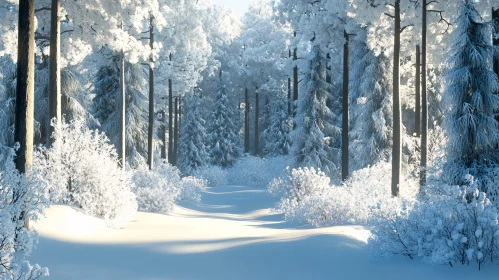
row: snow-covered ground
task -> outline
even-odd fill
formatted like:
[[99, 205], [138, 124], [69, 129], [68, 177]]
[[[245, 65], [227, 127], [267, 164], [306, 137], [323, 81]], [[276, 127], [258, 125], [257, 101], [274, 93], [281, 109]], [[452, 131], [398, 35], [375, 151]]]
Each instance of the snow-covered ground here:
[[143, 280], [175, 279], [214, 280], [314, 279], [352, 279], [387, 280], [391, 279], [422, 280], [451, 279], [455, 280], [476, 279], [498, 279], [499, 267], [490, 265], [480, 272], [473, 268], [464, 267], [428, 266], [418, 261], [400, 257], [378, 260], [370, 260], [366, 242], [369, 232], [363, 228], [354, 226], [323, 228], [295, 227], [282, 221], [282, 216], [271, 212], [270, 208], [275, 205], [275, 200], [264, 190], [230, 186], [211, 188], [202, 197], [203, 204], [196, 207], [191, 206], [179, 207], [170, 215], [138, 213], [135, 220], [120, 230], [107, 229], [102, 220], [84, 215], [79, 210], [65, 206], [54, 206], [47, 211], [47, 218], [35, 225], [40, 234], [40, 242], [33, 256], [33, 261], [50, 268], [51, 279], [94, 280], [126, 279]]

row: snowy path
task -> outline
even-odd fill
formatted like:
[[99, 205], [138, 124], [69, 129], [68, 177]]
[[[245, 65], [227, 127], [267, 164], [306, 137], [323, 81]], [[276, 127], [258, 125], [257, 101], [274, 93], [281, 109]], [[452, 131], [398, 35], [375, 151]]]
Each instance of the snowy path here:
[[480, 272], [464, 267], [453, 268], [438, 266], [425, 266], [419, 261], [411, 261], [404, 258], [376, 261], [369, 260], [365, 242], [368, 232], [360, 227], [338, 227], [318, 229], [296, 228], [282, 221], [282, 216], [270, 212], [269, 208], [274, 206], [275, 200], [262, 190], [239, 187], [216, 187], [203, 194], [203, 206], [185, 208], [179, 207], [170, 215], [138, 213], [135, 220], [122, 230], [107, 229], [99, 219], [88, 217], [72, 208], [64, 206], [54, 206], [47, 211], [47, 217], [36, 226], [40, 233], [40, 243], [33, 255], [34, 261], [49, 267], [52, 279], [91, 280], [131, 279], [136, 280], [190, 279], [197, 280], [258, 280], [359, 279], [382, 280], [397, 279], [411, 280], [462, 279], [496, 279], [499, 272], [498, 266], [488, 266], [485, 271]]

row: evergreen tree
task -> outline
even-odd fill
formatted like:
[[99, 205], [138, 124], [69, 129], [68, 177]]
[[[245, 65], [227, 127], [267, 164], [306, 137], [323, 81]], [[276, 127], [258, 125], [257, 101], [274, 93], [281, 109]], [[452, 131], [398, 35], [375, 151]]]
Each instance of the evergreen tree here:
[[208, 139], [205, 127], [205, 122], [201, 115], [199, 108], [200, 106], [199, 97], [193, 96], [187, 99], [186, 115], [183, 119], [180, 135], [180, 167], [184, 172], [189, 173], [206, 164], [207, 164], [209, 159], [208, 148], [206, 144]]
[[288, 101], [284, 95], [284, 98], [280, 97], [269, 104], [269, 122], [268, 127], [263, 134], [265, 146], [264, 149], [264, 155], [273, 157], [271, 156], [289, 155], [291, 144], [290, 133], [293, 128], [293, 123], [288, 114]]
[[236, 121], [238, 114], [237, 109], [231, 105], [229, 98], [229, 94], [224, 79], [221, 74], [217, 87], [217, 93], [214, 107], [210, 119], [212, 123], [209, 128], [210, 150], [210, 156], [213, 164], [223, 167], [230, 167], [242, 153], [241, 148], [241, 140], [238, 134], [239, 130]]
[[351, 131], [352, 141], [351, 149], [354, 162], [355, 169], [361, 169], [379, 162], [388, 160], [391, 152], [391, 134], [393, 133], [392, 122], [392, 99], [390, 75], [389, 71], [390, 67], [390, 60], [382, 53], [377, 56], [364, 44], [357, 46], [363, 50], [363, 55], [354, 68], [354, 71], [358, 74], [353, 77], [358, 77], [355, 100], [353, 100], [352, 119], [354, 124]]
[[488, 171], [490, 166], [498, 163], [497, 146], [499, 142], [499, 125], [495, 117], [499, 108], [499, 97], [495, 94], [498, 90], [498, 82], [497, 77], [493, 71], [493, 56], [494, 48], [492, 44], [492, 32], [491, 25], [482, 21], [480, 15], [476, 9], [474, 1], [460, 1], [460, 12], [454, 33], [454, 43], [450, 52], [450, 70], [447, 76], [447, 86], [445, 95], [447, 106], [450, 110], [444, 121], [449, 139], [447, 150], [448, 161], [444, 170], [444, 175], [449, 177], [450, 183], [455, 184], [462, 183], [463, 177], [467, 174], [473, 175], [481, 185], [483, 191], [492, 191], [488, 188], [493, 184], [487, 184], [489, 176]]
[[339, 149], [332, 146], [334, 140], [341, 136], [341, 129], [331, 124], [333, 114], [327, 104], [327, 97], [331, 90], [331, 85], [326, 82], [326, 74], [325, 59], [319, 46], [314, 46], [308, 58], [308, 64], [309, 68], [302, 82], [304, 88], [301, 92], [303, 93], [298, 101], [297, 113], [295, 118], [296, 126], [296, 130], [292, 133], [293, 137], [293, 152], [299, 166], [309, 166], [319, 168], [325, 172], [332, 175], [337, 168], [336, 164], [338, 161]]

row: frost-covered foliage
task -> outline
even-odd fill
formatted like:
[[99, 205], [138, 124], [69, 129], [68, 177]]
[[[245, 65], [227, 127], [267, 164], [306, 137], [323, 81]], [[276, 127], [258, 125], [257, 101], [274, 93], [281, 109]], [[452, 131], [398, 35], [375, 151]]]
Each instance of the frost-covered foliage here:
[[392, 137], [392, 103], [391, 82], [389, 78], [390, 60], [383, 54], [376, 55], [364, 44], [359, 44], [358, 48], [363, 48], [364, 52], [360, 51], [363, 55], [356, 63], [354, 70], [360, 79], [355, 81], [354, 87], [355, 99], [351, 107], [353, 126], [351, 132], [351, 153], [354, 159], [355, 169], [360, 169], [384, 160], [388, 160], [391, 153]]
[[187, 100], [187, 112], [182, 121], [182, 126], [180, 132], [180, 160], [179, 165], [181, 170], [189, 175], [195, 170], [209, 163], [209, 153], [207, 145], [208, 139], [205, 126], [205, 122], [202, 118], [200, 111], [200, 106], [199, 97], [193, 96]]
[[[462, 184], [463, 175], [472, 174], [480, 183], [480, 190], [491, 192], [491, 187], [497, 193], [497, 183], [496, 179], [498, 158], [497, 153], [497, 146], [499, 142], [499, 124], [496, 118], [499, 107], [499, 98], [497, 94], [499, 87], [497, 76], [492, 70], [494, 49], [492, 42], [492, 26], [488, 23], [483, 21], [475, 6], [475, 1], [459, 1], [460, 8], [454, 32], [454, 43], [450, 52], [450, 70], [447, 76], [445, 98], [449, 111], [444, 121], [448, 136], [447, 155], [448, 161], [444, 168], [445, 180], [450, 184]], [[491, 172], [489, 180], [488, 178], [487, 172]], [[486, 184], [492, 180], [491, 184]]]
[[206, 188], [207, 180], [190, 177], [181, 178], [179, 169], [163, 161], [156, 163], [153, 170], [149, 170], [147, 166], [143, 166], [134, 171], [132, 177], [135, 185], [133, 190], [136, 195], [140, 211], [159, 213], [165, 214], [171, 212], [174, 208], [176, 202], [181, 201], [200, 203], [200, 192]]
[[49, 149], [43, 147], [36, 152], [34, 164], [44, 177], [51, 185], [51, 194], [54, 200], [76, 205], [81, 207], [88, 214], [103, 217], [109, 227], [119, 228], [132, 219], [137, 209], [135, 197], [131, 190], [130, 177], [118, 165], [117, 153], [105, 135], [97, 131], [90, 130], [82, 119], [78, 119], [62, 125], [61, 131], [57, 131], [53, 146]]
[[290, 156], [284, 156], [268, 158], [262, 158], [250, 156], [247, 156], [237, 161], [234, 166], [228, 169], [227, 175], [228, 183], [232, 185], [238, 185], [265, 188], [274, 178], [286, 175], [287, 167], [294, 165], [294, 159]]
[[[331, 185], [330, 179], [324, 172], [311, 168], [305, 168], [293, 169], [287, 177], [275, 179], [269, 186], [269, 192], [282, 197], [276, 208], [283, 212], [287, 220], [291, 220], [301, 223], [307, 223], [316, 226], [355, 224], [368, 225], [372, 223], [373, 214], [396, 212], [403, 207], [401, 199], [391, 197], [390, 179], [391, 165], [385, 161], [369, 168], [362, 169], [354, 173], [350, 179], [340, 186]], [[415, 201], [418, 188], [416, 182], [406, 180], [403, 184], [401, 196], [405, 201]]]
[[232, 166], [241, 154], [241, 139], [238, 133], [238, 127], [236, 123], [238, 113], [235, 107], [231, 103], [229, 99], [229, 91], [222, 75], [218, 83], [217, 93], [213, 112], [210, 117], [209, 135], [210, 143], [210, 157], [213, 164], [226, 168]]
[[322, 169], [328, 174], [332, 174], [337, 168], [339, 150], [332, 147], [333, 138], [337, 137], [341, 134], [339, 128], [334, 126], [330, 123], [332, 113], [327, 104], [327, 99], [331, 86], [325, 81], [326, 75], [325, 59], [319, 46], [314, 46], [309, 56], [308, 61], [308, 74], [304, 76], [302, 95], [298, 101], [298, 105], [296, 117], [296, 130], [292, 132], [293, 146], [293, 153], [296, 157], [297, 164], [301, 166], [313, 167]]
[[[147, 76], [142, 66], [134, 64], [126, 63], [125, 68], [126, 96], [126, 104], [125, 108], [126, 112], [126, 152], [127, 162], [133, 167], [137, 167], [146, 163], [145, 158], [147, 158], [147, 137], [148, 121], [147, 117], [148, 107], [148, 101], [146, 93], [146, 88]], [[95, 86], [95, 95], [93, 107], [94, 114], [101, 124], [103, 129], [116, 147], [118, 147], [119, 137], [119, 125], [120, 115], [117, 107], [120, 101], [120, 83], [119, 76], [120, 70], [116, 62], [104, 67], [98, 70]]]
[[479, 269], [486, 262], [497, 262], [499, 254], [499, 211], [487, 198], [485, 193], [478, 191], [471, 175], [467, 186], [441, 186], [442, 193], [416, 203], [413, 207], [405, 208], [400, 211], [378, 217], [370, 242], [373, 249], [374, 254], [383, 256], [398, 255], [403, 255], [413, 258], [419, 258], [428, 263], [449, 265], [453, 266], [457, 264], [477, 264]]
[[14, 160], [14, 151], [11, 149], [4, 151], [8, 153], [4, 166], [0, 170], [0, 276], [1, 279], [11, 280], [15, 279], [30, 280], [39, 279], [44, 276], [48, 276], [48, 269], [40, 267], [38, 264], [32, 265], [29, 263], [28, 258], [37, 242], [38, 237], [35, 231], [29, 230], [24, 227], [24, 219], [28, 219], [36, 222], [43, 213], [44, 209], [50, 205], [49, 193], [49, 187], [47, 183], [37, 170], [31, 170], [29, 175], [19, 174], [15, 167]]
[[205, 179], [210, 187], [212, 187], [228, 185], [228, 170], [216, 165], [208, 165], [200, 168], [196, 170], [193, 174], [196, 178], [198, 178]]
[[289, 154], [292, 143], [289, 135], [293, 128], [293, 122], [288, 113], [288, 101], [283, 98], [280, 98], [270, 103], [270, 109], [268, 113], [270, 119], [269, 120], [268, 128], [263, 132], [263, 136], [265, 144], [263, 151], [266, 156], [274, 157], [279, 156], [287, 155]]

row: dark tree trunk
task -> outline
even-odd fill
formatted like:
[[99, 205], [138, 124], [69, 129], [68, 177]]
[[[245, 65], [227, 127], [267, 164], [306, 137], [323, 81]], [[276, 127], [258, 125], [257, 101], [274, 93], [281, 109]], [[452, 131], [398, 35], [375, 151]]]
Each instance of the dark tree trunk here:
[[178, 108], [179, 102], [178, 97], [175, 98], [175, 102], [174, 123], [174, 132], [173, 149], [173, 153], [172, 157], [173, 161], [173, 166], [175, 166], [177, 165], [177, 161], [178, 143], [178, 134], [179, 130], [178, 123], [179, 125], [178, 118]]
[[[495, 33], [499, 32], [499, 9], [496, 10], [492, 8], [492, 13], [493, 23], [494, 29], [493, 27], [494, 37], [493, 42], [494, 46], [498, 46], [499, 44], [499, 39], [496, 39], [495, 37]], [[498, 60], [496, 56], [494, 56], [494, 71], [499, 77], [499, 58]]]
[[415, 89], [416, 87], [415, 114], [415, 132], [416, 137], [420, 137], [421, 133], [421, 60], [421, 54], [420, 47], [418, 44], [416, 47], [416, 79], [415, 84], [416, 82]]
[[[292, 85], [292, 81], [291, 77], [288, 77], [288, 111], [288, 115], [291, 116], [292, 114], [292, 106], [293, 102], [292, 97], [292, 88], [291, 83]], [[289, 58], [291, 58], [291, 50], [289, 50]]]
[[167, 155], [167, 141], [166, 137], [167, 129], [166, 117], [166, 113], [164, 110], [162, 113], [163, 118], [163, 122], [161, 132], [161, 140], [163, 144], [162, 146], [161, 153], [161, 157], [162, 159], [166, 159]]
[[[298, 78], [298, 67], [299, 66], [295, 65], [293, 69], [293, 104], [294, 102], [293, 111], [293, 116], [296, 116], [296, 103], [299, 97], [299, 92], [298, 87], [299, 83]], [[297, 48], [295, 48], [293, 52], [293, 60], [294, 60], [296, 64], [297, 58]], [[296, 36], [296, 31], [294, 34], [295, 38]]]
[[180, 153], [179, 139], [181, 135], [180, 134], [182, 126], [182, 118], [183, 120], [182, 111], [182, 107], [183, 101], [182, 103], [182, 98], [179, 97], [178, 106], [178, 128], [176, 138], [176, 147], [177, 151], [176, 152], [176, 163], [178, 163], [178, 157]]
[[126, 95], [125, 72], [125, 58], [123, 49], [120, 53], [120, 93], [119, 108], [120, 112], [119, 135], [118, 153], [120, 166], [125, 170], [126, 162]]
[[427, 0], [423, 0], [422, 3], [422, 52], [421, 56], [422, 78], [422, 121], [421, 148], [421, 154], [420, 185], [425, 187], [427, 179], [426, 171], [427, 167], [427, 154], [428, 132], [428, 110], [427, 87]]
[[[173, 119], [173, 96], [172, 79], [169, 79], [168, 82], [169, 86], [168, 103], [168, 113], [169, 111], [168, 118], [169, 118], [168, 125], [168, 160], [169, 164], [173, 165], [174, 164], [173, 160], [173, 145], [174, 140]], [[170, 53], [170, 62], [172, 57]]]
[[401, 138], [401, 116], [400, 93], [400, 46], [401, 24], [400, 0], [395, 0], [394, 4], [395, 12], [394, 16], [395, 18], [394, 36], [393, 77], [393, 137], [392, 160], [392, 194], [395, 198], [399, 195], [399, 191], [401, 167], [401, 162], [402, 158], [401, 151], [402, 147]]
[[[35, 0], [19, 0], [19, 7], [18, 30], [18, 47], [17, 70], [16, 99], [16, 107], [15, 124], [14, 141], [20, 145], [17, 151], [15, 160], [16, 168], [21, 174], [28, 174], [31, 168], [33, 155], [34, 127], [34, 98], [35, 42], [34, 36], [35, 26]], [[26, 213], [24, 210], [20, 218], [25, 221], [24, 226], [29, 229], [29, 221], [26, 217]], [[15, 197], [25, 196], [21, 193], [16, 193]]]
[[[52, 0], [51, 9], [51, 24], [50, 45], [49, 94], [49, 117], [47, 146], [50, 147], [53, 142], [53, 134], [55, 130], [60, 130], [62, 121], [61, 96], [61, 82], [60, 59], [60, 38], [61, 30], [59, 13], [61, 4], [61, 0]], [[52, 127], [52, 120], [55, 119], [55, 122]]]
[[346, 41], [344, 45], [343, 80], [343, 106], [342, 129], [342, 180], [345, 181], [348, 179], [349, 175], [349, 40], [348, 35], [345, 30], [344, 36]]
[[250, 133], [249, 120], [250, 108], [249, 97], [248, 88], [246, 88], [245, 91], [245, 134], [244, 151], [245, 153], [249, 153], [250, 151]]
[[257, 86], [255, 94], [256, 101], [255, 102], [255, 122], [254, 141], [254, 155], [257, 156], [259, 155], [260, 149], [260, 143], [259, 124], [260, 107], [259, 100], [259, 90]]
[[[153, 168], [154, 160], [154, 104], [154, 71], [153, 64], [154, 62], [152, 54], [150, 57], [150, 62], [151, 64], [149, 68], [149, 111], [148, 144], [148, 165], [150, 170], [154, 169]], [[150, 20], [150, 28], [149, 32], [150, 38], [149, 37], [151, 51], [154, 47], [154, 33], [153, 18], [151, 15]]]

